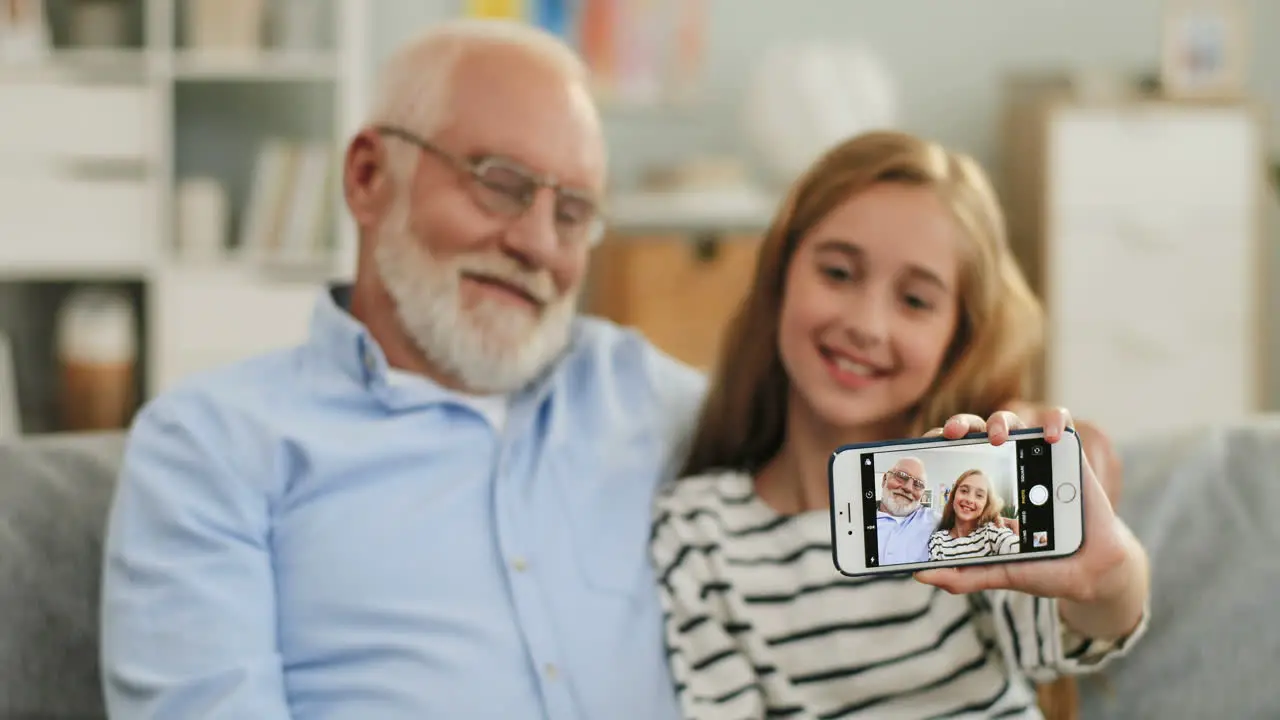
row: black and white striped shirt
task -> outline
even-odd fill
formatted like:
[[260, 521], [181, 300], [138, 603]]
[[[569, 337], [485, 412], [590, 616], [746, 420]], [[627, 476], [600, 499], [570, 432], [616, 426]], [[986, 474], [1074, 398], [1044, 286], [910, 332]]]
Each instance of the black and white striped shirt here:
[[832, 567], [830, 515], [825, 511], [793, 516], [778, 515], [754, 494], [751, 478], [741, 474], [719, 474], [679, 480], [658, 501], [652, 546], [666, 617], [666, 633], [672, 669], [684, 717], [703, 719], [897, 717], [1041, 717], [1029, 678], [1046, 681], [1063, 672], [1086, 672], [1121, 654], [1145, 630], [1146, 620], [1123, 643], [1101, 643], [1074, 636], [1058, 620], [1056, 601], [1001, 590], [958, 597], [903, 576], [854, 579], [842, 576]]
[[940, 530], [933, 533], [929, 540], [929, 554], [931, 560], [946, 560], [1018, 553], [1020, 549], [1019, 539], [1011, 529], [997, 526], [989, 521], [966, 536], [954, 538], [949, 530]]

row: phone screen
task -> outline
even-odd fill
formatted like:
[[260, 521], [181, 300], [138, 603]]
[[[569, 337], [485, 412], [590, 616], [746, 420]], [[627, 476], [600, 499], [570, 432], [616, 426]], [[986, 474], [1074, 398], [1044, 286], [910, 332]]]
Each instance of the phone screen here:
[[997, 447], [986, 443], [866, 452], [860, 455], [864, 543], [869, 567], [1054, 551], [1053, 446], [1041, 437], [1010, 440]]

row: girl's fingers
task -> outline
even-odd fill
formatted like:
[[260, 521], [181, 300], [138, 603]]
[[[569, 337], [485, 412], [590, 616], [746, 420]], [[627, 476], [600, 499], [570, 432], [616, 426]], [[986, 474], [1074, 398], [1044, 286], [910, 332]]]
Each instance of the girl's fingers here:
[[1066, 428], [1073, 427], [1073, 421], [1068, 410], [1061, 407], [1049, 408], [1044, 412], [1041, 424], [1044, 430], [1045, 438], [1048, 442], [1053, 443], [1059, 439]]
[[1012, 412], [1006, 410], [995, 412], [987, 422], [987, 432], [992, 445], [1000, 445], [1008, 439], [1011, 431], [1025, 428], [1026, 424], [1020, 417]]
[[949, 418], [943, 427], [943, 436], [949, 439], [958, 439], [969, 433], [979, 433], [986, 432], [986, 423], [981, 417], [971, 414], [959, 414]]

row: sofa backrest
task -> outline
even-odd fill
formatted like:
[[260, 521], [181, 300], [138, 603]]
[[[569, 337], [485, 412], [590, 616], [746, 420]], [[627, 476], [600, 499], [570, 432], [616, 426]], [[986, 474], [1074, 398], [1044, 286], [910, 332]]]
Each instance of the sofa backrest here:
[[98, 653], [98, 609], [102, 534], [123, 446], [122, 438], [115, 434], [40, 437], [0, 443], [0, 718], [87, 719], [105, 717], [100, 688]]
[[1143, 542], [1151, 560], [1153, 583], [1150, 624], [1145, 639], [1103, 675], [1081, 678], [1081, 717], [1090, 719], [1177, 718], [1280, 718], [1280, 689], [1275, 663], [1280, 660], [1280, 625], [1275, 616], [1280, 604], [1280, 416], [1258, 418], [1236, 425], [1220, 425], [1123, 446], [1125, 469], [1124, 493], [1118, 511]]

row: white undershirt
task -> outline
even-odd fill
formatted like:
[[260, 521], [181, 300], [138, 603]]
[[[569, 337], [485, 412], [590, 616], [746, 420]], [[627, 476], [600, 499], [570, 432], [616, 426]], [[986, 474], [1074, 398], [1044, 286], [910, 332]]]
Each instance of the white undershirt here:
[[399, 387], [410, 386], [414, 384], [425, 384], [448, 395], [457, 402], [474, 410], [491, 426], [495, 433], [501, 434], [505, 427], [509, 406], [509, 398], [506, 394], [486, 395], [468, 395], [444, 388], [427, 377], [388, 367], [387, 374], [388, 384]]
[[877, 519], [886, 518], [890, 519], [897, 524], [901, 524], [905, 519], [905, 517], [901, 517], [894, 515], [882, 510], [877, 510]]

